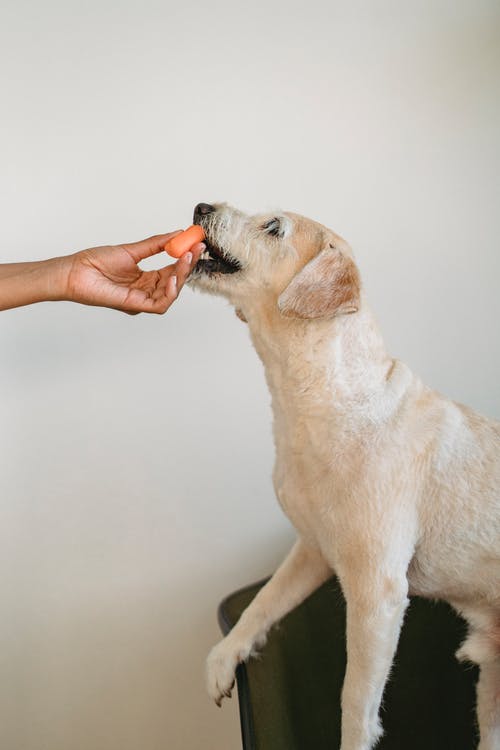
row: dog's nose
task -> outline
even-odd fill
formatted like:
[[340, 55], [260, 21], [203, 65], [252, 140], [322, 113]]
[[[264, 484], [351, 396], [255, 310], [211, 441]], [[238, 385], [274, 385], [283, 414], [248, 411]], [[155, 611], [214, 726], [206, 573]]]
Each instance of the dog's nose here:
[[204, 203], [200, 203], [195, 206], [194, 212], [194, 222], [204, 216], [214, 212], [216, 210], [214, 206], [210, 204]]

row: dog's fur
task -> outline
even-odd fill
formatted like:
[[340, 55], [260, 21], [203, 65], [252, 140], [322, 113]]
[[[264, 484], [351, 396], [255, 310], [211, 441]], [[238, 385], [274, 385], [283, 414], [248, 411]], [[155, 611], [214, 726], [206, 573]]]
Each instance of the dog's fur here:
[[236, 666], [262, 644], [269, 629], [333, 573], [338, 574], [347, 603], [347, 666], [342, 696], [342, 750], [370, 750], [382, 733], [378, 712], [410, 593], [448, 601], [468, 622], [471, 630], [457, 657], [479, 663], [478, 710], [482, 750], [500, 750], [500, 425], [430, 390], [404, 364], [389, 357], [365, 298], [351, 250], [343, 239], [319, 224], [291, 213], [251, 217], [220, 203], [201, 220], [210, 242], [241, 264], [241, 270], [232, 274], [194, 272], [191, 284], [206, 291], [225, 296], [248, 323], [252, 340], [263, 362], [272, 398], [276, 452], [274, 483], [279, 502], [298, 532], [298, 540], [281, 566], [248, 607], [231, 633], [210, 652], [207, 665], [207, 689], [217, 703], [231, 693]]

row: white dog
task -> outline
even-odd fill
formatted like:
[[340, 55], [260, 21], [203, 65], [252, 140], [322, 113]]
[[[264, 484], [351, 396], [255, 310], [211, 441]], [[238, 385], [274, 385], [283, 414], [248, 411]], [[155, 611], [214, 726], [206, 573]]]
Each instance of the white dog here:
[[500, 750], [500, 425], [428, 389], [405, 365], [389, 356], [362, 292], [359, 274], [348, 245], [337, 235], [317, 223], [291, 213], [251, 217], [224, 204], [198, 204], [194, 218], [207, 232], [207, 249], [191, 279], [200, 289], [226, 297], [249, 325], [252, 341], [264, 364], [272, 399], [276, 453], [274, 483], [278, 500], [299, 534], [296, 544], [270, 581], [263, 587], [228, 636], [211, 651], [207, 665], [208, 691], [217, 703], [231, 694], [236, 666], [264, 642], [269, 628], [336, 572], [347, 602], [347, 666], [342, 695], [342, 750], [370, 750], [382, 733], [378, 711], [410, 594], [446, 600], [468, 621], [471, 631], [457, 655], [481, 665], [477, 707], [482, 750]]

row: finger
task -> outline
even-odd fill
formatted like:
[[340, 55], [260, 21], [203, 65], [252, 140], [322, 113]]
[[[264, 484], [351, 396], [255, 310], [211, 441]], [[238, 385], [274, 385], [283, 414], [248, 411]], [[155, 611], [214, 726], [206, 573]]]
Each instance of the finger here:
[[176, 230], [176, 231], [165, 234], [156, 235], [135, 243], [123, 244], [122, 247], [129, 253], [136, 263], [140, 261], [164, 250], [164, 246], [168, 240], [182, 232], [182, 230]]
[[188, 269], [192, 270], [200, 258], [201, 255], [206, 248], [206, 245], [203, 243], [198, 243], [192, 247], [179, 258], [177, 263], [178, 267], [184, 270], [187, 266]]
[[205, 249], [206, 246], [202, 243], [198, 243], [180, 258], [176, 263], [175, 270], [178, 276], [180, 289], [198, 262], [202, 253]]
[[157, 287], [153, 292], [151, 295], [151, 299], [155, 301], [159, 300], [165, 297], [166, 291], [166, 287], [164, 286], [162, 287]]
[[172, 275], [168, 280], [165, 289], [163, 290], [163, 294], [155, 299], [154, 296], [151, 298], [152, 308], [150, 311], [159, 314], [164, 314], [177, 298], [180, 290], [177, 277], [176, 275]]
[[188, 277], [191, 272], [191, 258], [184, 258], [179, 260], [176, 264], [175, 270], [178, 280], [178, 285], [179, 291], [183, 287]]
[[145, 302], [144, 311], [162, 314], [166, 311], [177, 298], [180, 290], [177, 276], [174, 274], [168, 278], [166, 285], [162, 290], [158, 290]]
[[153, 296], [148, 296], [144, 291], [136, 289], [131, 290], [123, 307], [119, 308], [130, 314], [136, 314], [141, 312], [163, 314], [177, 298], [179, 291], [176, 275], [172, 275], [168, 279], [166, 284], [160, 294], [155, 293]]
[[173, 301], [173, 300], [177, 298], [178, 294], [178, 280], [177, 275], [173, 274], [170, 278], [167, 283], [166, 288], [166, 292], [165, 296]]
[[[159, 270], [160, 277], [160, 281], [157, 288], [163, 290], [172, 274], [177, 275], [178, 289], [179, 292], [186, 280], [198, 261], [201, 253], [205, 247], [202, 243], [198, 243], [193, 249], [185, 253], [173, 264], [171, 264]], [[153, 293], [152, 297], [156, 297], [155, 293]]]
[[190, 250], [192, 257], [191, 268], [193, 269], [196, 264], [200, 258], [206, 247], [205, 243], [201, 242], [193, 246]]

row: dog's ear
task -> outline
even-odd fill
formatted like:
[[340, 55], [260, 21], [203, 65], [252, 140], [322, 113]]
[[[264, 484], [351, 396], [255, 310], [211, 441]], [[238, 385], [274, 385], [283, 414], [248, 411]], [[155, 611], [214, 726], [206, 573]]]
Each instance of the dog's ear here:
[[361, 283], [358, 270], [353, 260], [333, 244], [330, 244], [308, 263], [291, 281], [281, 294], [278, 300], [279, 311], [285, 316], [306, 319], [324, 318], [356, 312], [359, 308]]

